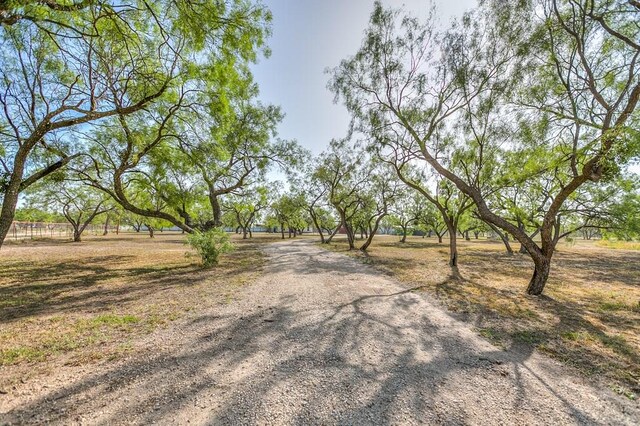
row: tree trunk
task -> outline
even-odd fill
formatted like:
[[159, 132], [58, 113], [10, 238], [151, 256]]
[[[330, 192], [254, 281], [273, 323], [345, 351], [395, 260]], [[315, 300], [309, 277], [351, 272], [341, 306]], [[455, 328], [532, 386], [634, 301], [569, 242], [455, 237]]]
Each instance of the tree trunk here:
[[531, 255], [535, 266], [534, 273], [527, 288], [527, 294], [532, 295], [538, 295], [542, 294], [550, 272], [551, 256], [538, 255]]
[[449, 265], [452, 271], [452, 276], [455, 278], [460, 278], [460, 275], [458, 267], [457, 239], [456, 231], [453, 226], [453, 224], [448, 224], [449, 244]]
[[406, 227], [403, 227], [402, 237], [400, 241], [401, 243], [405, 243], [406, 241], [407, 234], [407, 230]]
[[109, 235], [108, 234], [109, 224], [110, 216], [108, 213], [105, 220], [104, 230], [103, 232], [103, 236]]
[[242, 227], [243, 233], [243, 239], [247, 239], [247, 237], [248, 231], [246, 227]]
[[281, 223], [281, 231], [282, 239], [285, 239], [284, 227], [284, 223]]
[[[525, 246], [521, 243], [520, 245], [519, 252], [521, 254], [527, 254], [528, 252], [528, 251]], [[530, 235], [530, 238], [535, 238], [535, 237], [540, 231], [538, 228], [534, 233]]]
[[79, 227], [74, 226], [73, 237], [73, 241], [76, 242], [81, 242], [81, 239], [82, 231], [77, 228]]
[[14, 169], [10, 179], [5, 189], [2, 207], [0, 214], [0, 248], [1, 248], [7, 234], [8, 233], [14, 218], [20, 191], [20, 186], [23, 176], [27, 153], [19, 149], [15, 158], [13, 167]]
[[385, 213], [378, 217], [375, 222], [373, 227], [368, 230], [367, 231], [367, 238], [366, 242], [362, 245], [360, 249], [361, 251], [366, 252], [366, 251], [370, 245], [379, 228], [380, 223], [385, 216], [386, 216], [386, 211]]
[[442, 242], [442, 238], [444, 234], [445, 233], [441, 234], [438, 233], [437, 235], [438, 239], [438, 243], [442, 243], [443, 241]]
[[347, 237], [349, 246], [349, 250], [354, 250], [355, 248], [355, 233], [352, 227], [348, 225], [345, 223], [344, 225], [347, 233]]
[[209, 195], [210, 202], [212, 209], [213, 219], [213, 223], [214, 227], [220, 227], [222, 224], [222, 219], [221, 221], [222, 213], [221, 206], [218, 199], [218, 196], [210, 192], [210, 197]]
[[470, 233], [467, 229], [467, 231], [465, 231], [465, 239], [466, 241], [470, 241], [471, 240], [470, 237]]
[[311, 209], [310, 207], [309, 212], [315, 227], [318, 231], [321, 240], [321, 244], [325, 244], [325, 238], [321, 227], [318, 221], [317, 216], [314, 212], [312, 207]]
[[474, 235], [474, 237], [477, 241], [479, 238], [479, 233], [478, 231], [474, 231], [473, 233]]
[[324, 242], [325, 244], [329, 244], [332, 240], [335, 235], [339, 232], [340, 228], [340, 226], [337, 226], [335, 229]]
[[508, 255], [513, 255], [513, 249], [512, 249], [508, 239], [508, 235], [505, 233], [501, 232], [499, 228], [496, 226], [492, 224], [487, 222], [487, 223], [491, 228], [501, 239], [503, 243], [504, 244]]
[[152, 238], [154, 238], [154, 231], [153, 227], [149, 226], [151, 225], [146, 224], [145, 225], [147, 228], [149, 233], [149, 237]]

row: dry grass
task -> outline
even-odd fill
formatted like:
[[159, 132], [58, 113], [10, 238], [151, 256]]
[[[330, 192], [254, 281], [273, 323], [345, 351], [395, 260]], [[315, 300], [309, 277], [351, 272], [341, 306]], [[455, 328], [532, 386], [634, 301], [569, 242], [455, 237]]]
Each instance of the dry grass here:
[[490, 241], [460, 242], [460, 269], [464, 280], [458, 281], [450, 279], [447, 262], [448, 244], [438, 244], [437, 240], [412, 237], [403, 245], [394, 237], [377, 237], [366, 256], [355, 252], [348, 252], [346, 241], [337, 241], [328, 248], [353, 255], [393, 275], [400, 281], [427, 292], [435, 297], [458, 317], [473, 323], [479, 332], [499, 345], [531, 345], [577, 368], [587, 375], [602, 377], [618, 392], [634, 399], [640, 392], [640, 251], [634, 251], [632, 245], [617, 244], [615, 250], [600, 245], [601, 243], [581, 241], [574, 245], [560, 244], [552, 266], [552, 272], [543, 297], [532, 297], [524, 294], [533, 266], [527, 255], [507, 256], [501, 243]]
[[230, 303], [239, 287], [256, 279], [265, 260], [258, 243], [276, 239], [267, 235], [257, 235], [255, 239], [242, 241], [236, 235], [237, 250], [221, 257], [219, 265], [212, 269], [201, 269], [197, 258], [184, 256], [188, 249], [181, 234], [159, 234], [152, 240], [142, 234], [138, 235], [95, 237], [80, 243], [46, 240], [9, 244], [2, 248], [0, 259], [0, 372], [0, 390], [15, 380], [24, 380], [26, 374], [41, 372], [60, 364], [81, 364], [104, 358], [115, 358], [136, 351], [136, 339], [181, 318], [222, 303]]

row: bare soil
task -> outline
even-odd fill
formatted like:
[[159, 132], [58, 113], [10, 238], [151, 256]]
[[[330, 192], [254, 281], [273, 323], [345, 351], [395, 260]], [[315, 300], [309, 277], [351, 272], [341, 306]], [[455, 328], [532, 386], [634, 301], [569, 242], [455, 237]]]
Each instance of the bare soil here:
[[[238, 286], [230, 303], [212, 303], [134, 340], [135, 351], [116, 358], [71, 365], [57, 364], [47, 375], [17, 383], [0, 396], [0, 423], [106, 424], [394, 424], [636, 424], [640, 418], [639, 404], [597, 385], [558, 362], [540, 354], [527, 345], [504, 348], [494, 346], [462, 322], [431, 302], [427, 293], [399, 283], [373, 267], [340, 254], [328, 252], [307, 239], [261, 245], [268, 258], [254, 284]], [[176, 285], [188, 294], [190, 287]]]

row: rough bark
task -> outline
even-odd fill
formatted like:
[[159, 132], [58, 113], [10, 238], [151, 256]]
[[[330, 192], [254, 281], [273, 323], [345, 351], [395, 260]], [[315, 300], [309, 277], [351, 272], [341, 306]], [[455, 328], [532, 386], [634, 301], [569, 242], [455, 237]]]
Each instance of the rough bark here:
[[28, 151], [23, 150], [21, 146], [14, 159], [14, 168], [9, 181], [5, 189], [2, 209], [0, 212], [0, 248], [1, 248], [7, 234], [8, 233], [14, 218], [24, 171]]
[[534, 262], [534, 272], [527, 288], [527, 293], [531, 295], [538, 295], [542, 294], [550, 273], [551, 255], [545, 256], [546, 255], [532, 255]]

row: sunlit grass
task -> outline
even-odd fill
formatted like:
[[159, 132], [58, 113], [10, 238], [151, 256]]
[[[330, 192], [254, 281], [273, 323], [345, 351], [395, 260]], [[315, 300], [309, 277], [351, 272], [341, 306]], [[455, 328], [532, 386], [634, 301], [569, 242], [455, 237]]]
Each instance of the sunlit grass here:
[[113, 359], [136, 351], [136, 339], [181, 319], [217, 305], [232, 302], [238, 289], [252, 282], [260, 275], [265, 258], [258, 245], [277, 239], [272, 235], [262, 235], [252, 240], [233, 238], [238, 250], [221, 257], [219, 265], [209, 270], [202, 269], [196, 260], [184, 257], [188, 247], [183, 244], [183, 235], [159, 235], [153, 240], [143, 235], [115, 236], [91, 238], [80, 244], [57, 241], [38, 241], [4, 246], [0, 263], [0, 366], [24, 367], [13, 374], [8, 369], [0, 379], [0, 385], [13, 381], [31, 365], [44, 367], [51, 362], [76, 365], [104, 358]]

